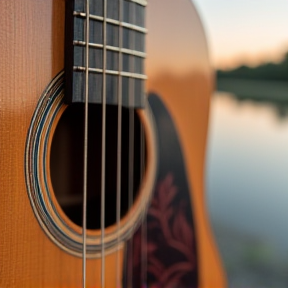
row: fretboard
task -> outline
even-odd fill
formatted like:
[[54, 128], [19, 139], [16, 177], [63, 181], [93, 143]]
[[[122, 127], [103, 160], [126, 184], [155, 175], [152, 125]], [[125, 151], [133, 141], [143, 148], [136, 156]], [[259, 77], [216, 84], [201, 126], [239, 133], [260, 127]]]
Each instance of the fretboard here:
[[[144, 60], [146, 56], [145, 51], [145, 11], [146, 1], [142, 0], [135, 0], [131, 1], [123, 0], [106, 0], [107, 4], [106, 15], [104, 15], [104, 0], [90, 0], [89, 13], [88, 18], [86, 12], [86, 0], [66, 0], [65, 57], [65, 70], [66, 78], [65, 101], [68, 103], [85, 102], [86, 76], [86, 67], [88, 67], [88, 92], [89, 103], [101, 103], [104, 96], [107, 104], [117, 105], [120, 99], [122, 105], [126, 107], [142, 108], [144, 106], [145, 88]], [[86, 54], [87, 48], [86, 43], [89, 43], [89, 63], [86, 63]], [[86, 19], [89, 18], [89, 38], [86, 34]], [[106, 95], [103, 95], [103, 77], [105, 77], [106, 89]], [[103, 56], [104, 52], [107, 60], [103, 63]]]

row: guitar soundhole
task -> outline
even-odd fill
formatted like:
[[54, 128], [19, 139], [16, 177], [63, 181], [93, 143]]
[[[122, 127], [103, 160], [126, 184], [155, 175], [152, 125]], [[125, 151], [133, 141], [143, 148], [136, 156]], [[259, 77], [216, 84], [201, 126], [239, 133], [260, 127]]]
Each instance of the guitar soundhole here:
[[[50, 171], [53, 188], [57, 201], [68, 218], [77, 225], [82, 226], [83, 197], [84, 129], [84, 104], [70, 104], [62, 115], [56, 127], [51, 146], [50, 161]], [[140, 120], [136, 111], [134, 109], [132, 118], [128, 108], [122, 108], [122, 128], [121, 183], [121, 218], [130, 210], [129, 197], [129, 184], [133, 195], [130, 198], [136, 199], [145, 168], [141, 163], [145, 163], [145, 151], [143, 137]], [[87, 229], [100, 229], [101, 213], [101, 161], [102, 149], [101, 145], [102, 141], [102, 105], [96, 104], [89, 104], [88, 155], [87, 192]], [[107, 115], [106, 126], [106, 143], [105, 198], [105, 228], [116, 223], [117, 199], [117, 129], [118, 114], [117, 107], [108, 105], [106, 111]], [[133, 157], [129, 156], [129, 137], [133, 137], [133, 143], [134, 149]], [[129, 171], [129, 160], [133, 165], [133, 169]], [[133, 125], [129, 125], [129, 121], [134, 118]], [[133, 132], [128, 128], [134, 127]]]

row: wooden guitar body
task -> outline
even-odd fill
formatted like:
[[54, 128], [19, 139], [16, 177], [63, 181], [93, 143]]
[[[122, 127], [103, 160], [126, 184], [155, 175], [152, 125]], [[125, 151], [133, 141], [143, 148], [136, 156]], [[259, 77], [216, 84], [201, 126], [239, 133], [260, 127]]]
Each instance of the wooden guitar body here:
[[[204, 169], [210, 95], [213, 88], [213, 76], [209, 66], [206, 43], [198, 15], [189, 0], [151, 0], [147, 7], [147, 49], [146, 72], [148, 79], [146, 83], [146, 89], [155, 124], [154, 130], [157, 149], [149, 156], [158, 158], [158, 167], [150, 205], [147, 211], [147, 243], [145, 243], [146, 263], [141, 262], [141, 250], [137, 245], [142, 225], [138, 226], [130, 241], [124, 242], [119, 251], [113, 251], [105, 256], [105, 287], [112, 288], [117, 286], [117, 277], [121, 274], [122, 287], [130, 287], [128, 276], [134, 274], [133, 287], [141, 287], [141, 277], [144, 270], [147, 287], [178, 287], [221, 288], [226, 286], [224, 275], [211, 232], [205, 204]], [[31, 122], [40, 98], [47, 86], [64, 67], [64, 34], [65, 0], [9, 0], [0, 2], [0, 204], [0, 288], [19, 287], [81, 287], [82, 259], [67, 252], [57, 246], [47, 235], [35, 217], [27, 191], [27, 170], [25, 158], [27, 151], [27, 137]], [[87, 287], [101, 287], [101, 258], [87, 259]], [[134, 257], [128, 253], [129, 245], [133, 245]]]

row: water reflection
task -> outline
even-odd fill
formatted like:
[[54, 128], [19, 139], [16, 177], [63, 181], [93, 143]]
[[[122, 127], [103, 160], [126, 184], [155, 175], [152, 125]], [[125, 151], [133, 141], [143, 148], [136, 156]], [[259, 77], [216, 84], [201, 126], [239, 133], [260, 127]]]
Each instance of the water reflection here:
[[[271, 107], [269, 108], [272, 110], [274, 110], [274, 112], [277, 117], [279, 121], [285, 120], [288, 116], [288, 102], [273, 101], [269, 100], [259, 99], [252, 99], [239, 96], [237, 96], [234, 94], [230, 94], [230, 97], [232, 97], [237, 101], [239, 105], [243, 103], [244, 104], [248, 102], [251, 102], [251, 104], [256, 104], [258, 107], [260, 103], [261, 104]], [[287, 92], [287, 96], [288, 98], [288, 94]]]
[[263, 101], [244, 101], [230, 93], [217, 93], [212, 100], [207, 160], [207, 197], [212, 224], [228, 275], [230, 287], [288, 287], [288, 208], [288, 120], [287, 113], [280, 113], [275, 103], [270, 103]]
[[251, 101], [257, 103], [262, 103], [267, 104], [274, 108], [280, 120], [288, 116], [288, 81], [265, 81], [249, 79], [237, 79], [217, 78], [217, 87], [219, 91], [227, 91], [231, 92], [231, 96], [235, 98], [237, 101], [242, 102]]

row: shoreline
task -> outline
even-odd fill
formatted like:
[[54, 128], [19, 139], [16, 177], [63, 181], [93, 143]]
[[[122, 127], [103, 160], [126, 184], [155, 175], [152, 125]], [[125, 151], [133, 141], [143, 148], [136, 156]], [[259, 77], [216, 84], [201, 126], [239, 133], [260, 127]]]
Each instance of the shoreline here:
[[284, 81], [272, 80], [261, 80], [234, 78], [218, 77], [216, 80], [216, 91], [221, 92], [229, 92], [234, 94], [238, 99], [243, 100], [247, 100], [262, 101], [286, 105], [288, 105], [288, 82]]

